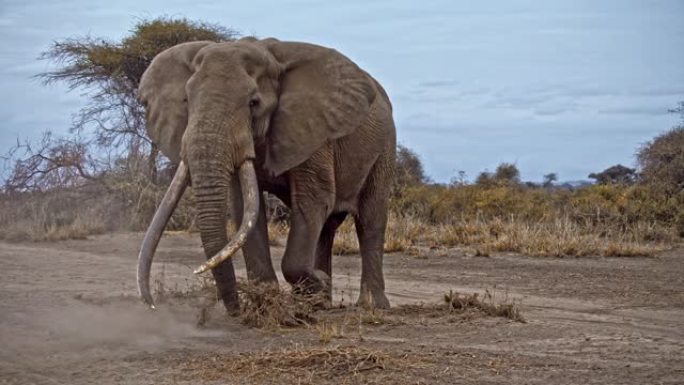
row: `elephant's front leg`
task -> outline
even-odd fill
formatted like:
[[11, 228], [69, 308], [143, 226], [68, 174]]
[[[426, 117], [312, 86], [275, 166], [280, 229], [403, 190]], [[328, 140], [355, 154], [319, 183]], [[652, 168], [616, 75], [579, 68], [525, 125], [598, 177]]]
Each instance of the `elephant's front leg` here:
[[317, 245], [324, 225], [332, 210], [335, 198], [334, 179], [332, 164], [332, 156], [329, 148], [324, 148], [316, 153], [306, 162], [289, 172], [290, 202], [291, 207], [290, 222], [290, 229], [286, 248], [282, 263], [282, 271], [285, 278], [290, 284], [305, 284], [308, 291], [316, 291], [325, 290], [330, 284], [330, 276], [325, 272], [316, 268], [315, 261]]
[[[332, 251], [336, 230], [343, 222], [347, 215], [346, 211], [339, 213], [335, 213], [328, 217], [321, 232], [316, 250], [315, 269], [326, 273], [328, 277], [332, 280]], [[328, 303], [332, 303], [332, 284], [328, 285], [326, 294]]]
[[303, 285], [306, 292], [318, 292], [322, 290], [326, 290], [330, 284], [330, 278], [326, 272], [315, 268], [315, 254], [320, 233], [324, 223], [326, 214], [319, 209], [317, 213], [295, 214], [291, 214], [291, 228], [288, 236], [287, 245], [282, 262], [282, 271], [285, 278], [291, 285]]
[[[260, 191], [259, 197], [260, 201], [257, 222], [252, 232], [247, 236], [245, 244], [242, 249], [246, 266], [249, 281], [262, 282], [277, 282], [277, 278], [272, 264], [268, 236], [266, 210], [263, 194]], [[236, 228], [239, 228], [242, 220], [243, 210], [242, 196], [240, 186], [237, 178], [233, 178], [231, 185], [232, 218]]]

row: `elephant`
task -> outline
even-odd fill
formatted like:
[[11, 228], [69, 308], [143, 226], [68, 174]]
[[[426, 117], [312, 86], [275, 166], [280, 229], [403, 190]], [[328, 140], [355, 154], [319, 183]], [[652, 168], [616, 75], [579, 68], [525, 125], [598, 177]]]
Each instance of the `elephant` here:
[[[396, 134], [389, 97], [379, 82], [337, 50], [313, 44], [250, 37], [228, 42], [197, 41], [178, 44], [158, 54], [143, 74], [138, 90], [138, 99], [145, 108], [149, 138], [178, 169], [146, 232], [138, 258], [138, 290], [145, 303], [154, 306], [149, 286], [152, 258], [167, 222], [187, 186], [191, 185], [194, 191], [201, 242], [207, 261], [195, 273], [212, 270], [218, 293], [227, 310], [233, 312], [239, 309], [236, 279], [231, 256], [242, 248], [249, 281], [278, 283], [270, 255], [263, 191], [274, 194], [290, 208], [290, 229], [281, 265], [283, 276], [291, 285], [304, 285], [306, 292], [326, 291], [330, 300], [332, 280], [332, 246], [336, 230], [349, 214], [354, 218], [362, 262], [360, 293], [357, 304], [365, 307], [388, 308], [383, 271], [383, 245], [387, 223], [389, 190], [394, 172]], [[229, 243], [226, 229], [228, 209], [237, 229]]]

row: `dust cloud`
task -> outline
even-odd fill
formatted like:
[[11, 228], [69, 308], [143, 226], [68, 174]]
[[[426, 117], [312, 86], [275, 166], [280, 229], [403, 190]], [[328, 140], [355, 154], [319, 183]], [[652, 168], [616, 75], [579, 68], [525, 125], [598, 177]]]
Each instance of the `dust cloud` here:
[[203, 329], [197, 326], [197, 310], [188, 308], [172, 308], [163, 306], [153, 310], [131, 300], [98, 304], [76, 301], [65, 307], [34, 316], [37, 321], [36, 327], [45, 330], [48, 342], [70, 350], [75, 349], [86, 349], [93, 346], [130, 347], [146, 350], [154, 348], [166, 348], [188, 338], [215, 337], [225, 335], [224, 331]]

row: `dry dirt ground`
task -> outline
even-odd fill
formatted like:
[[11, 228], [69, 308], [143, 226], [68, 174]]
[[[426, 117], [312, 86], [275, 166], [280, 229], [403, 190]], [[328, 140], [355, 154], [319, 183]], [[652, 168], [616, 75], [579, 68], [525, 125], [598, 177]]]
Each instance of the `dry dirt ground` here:
[[[30, 244], [0, 244], [0, 384], [249, 384], [253, 383], [414, 384], [684, 384], [684, 249], [673, 250], [654, 258], [591, 258], [575, 259], [531, 258], [517, 255], [471, 256], [461, 250], [422, 250], [416, 255], [391, 254], [386, 257], [387, 290], [393, 305], [438, 302], [449, 289], [465, 293], [489, 291], [519, 302], [526, 324], [504, 318], [479, 316], [435, 317], [420, 311], [397, 310], [369, 315], [348, 308], [320, 312], [332, 320], [310, 327], [266, 331], [253, 329], [224, 314], [219, 305], [202, 312], [208, 301], [188, 295], [169, 299], [151, 312], [136, 299], [135, 264], [141, 234], [109, 234], [78, 241]], [[189, 270], [203, 259], [197, 234], [167, 234], [162, 241], [153, 272], [166, 293], [177, 295], [198, 284]], [[334, 257], [335, 301], [347, 303], [356, 298], [360, 269], [358, 255]], [[283, 248], [273, 248], [276, 267]], [[238, 272], [244, 274], [242, 261], [237, 260]]]

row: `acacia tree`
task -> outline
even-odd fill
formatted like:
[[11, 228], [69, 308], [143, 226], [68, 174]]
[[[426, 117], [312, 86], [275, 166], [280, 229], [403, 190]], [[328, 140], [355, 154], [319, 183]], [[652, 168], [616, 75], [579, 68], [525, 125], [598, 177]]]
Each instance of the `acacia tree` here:
[[429, 178], [426, 176], [423, 165], [418, 155], [412, 150], [400, 144], [397, 145], [396, 158], [396, 163], [394, 183], [394, 195], [400, 194], [405, 188], [424, 184], [429, 182]]
[[475, 181], [476, 184], [484, 186], [512, 186], [521, 184], [520, 177], [520, 172], [515, 164], [503, 162], [499, 164], [493, 173], [486, 170], [480, 173], [477, 177]]
[[8, 157], [13, 158], [17, 154], [12, 172], [5, 181], [5, 190], [10, 191], [41, 191], [56, 187], [76, 187], [83, 181], [94, 181], [99, 179], [97, 161], [89, 153], [87, 145], [79, 138], [54, 138], [50, 132], [46, 132], [40, 141], [33, 143], [29, 142], [19, 143], [9, 151]]
[[656, 137], [642, 146], [637, 153], [637, 162], [640, 172], [640, 176], [642, 181], [647, 184], [669, 194], [675, 194], [684, 191], [684, 102], [680, 102], [677, 108], [671, 111], [680, 114], [681, 118], [680, 125]]
[[543, 176], [543, 178], [542, 187], [547, 188], [551, 188], [558, 179], [558, 174], [556, 173], [548, 173]]
[[[91, 37], [73, 38], [55, 42], [39, 57], [56, 65], [55, 70], [37, 75], [45, 84], [64, 83], [72, 90], [79, 89], [89, 99], [88, 104], [75, 114], [70, 138], [56, 138], [48, 133], [38, 145], [20, 144], [9, 155], [15, 162], [14, 169], [5, 184], [7, 188], [29, 190], [37, 186], [46, 187], [47, 180], [57, 182], [65, 180], [53, 174], [71, 174], [70, 183], [75, 183], [76, 179], [91, 180], [115, 167], [125, 168], [133, 172], [143, 172], [150, 182], [156, 182], [158, 165], [158, 150], [149, 139], [145, 127], [143, 108], [137, 99], [137, 88], [144, 71], [158, 53], [179, 43], [201, 40], [222, 41], [233, 40], [237, 35], [233, 30], [216, 25], [182, 19], [157, 18], [152, 20], [142, 20], [135, 25], [128, 36], [117, 42]], [[91, 155], [96, 148], [99, 154], [108, 153], [106, 157], [98, 156], [97, 162], [93, 161], [95, 157]], [[88, 161], [77, 166], [75, 160]]]
[[516, 165], [512, 163], [505, 163], [505, 162], [498, 165], [493, 176], [495, 181], [505, 185], [513, 185], [520, 184], [520, 172]]
[[624, 166], [619, 164], [610, 167], [598, 173], [591, 173], [587, 177], [596, 180], [596, 183], [605, 185], [608, 184], [617, 184], [628, 185], [634, 183], [636, 180], [637, 175], [635, 169]]

